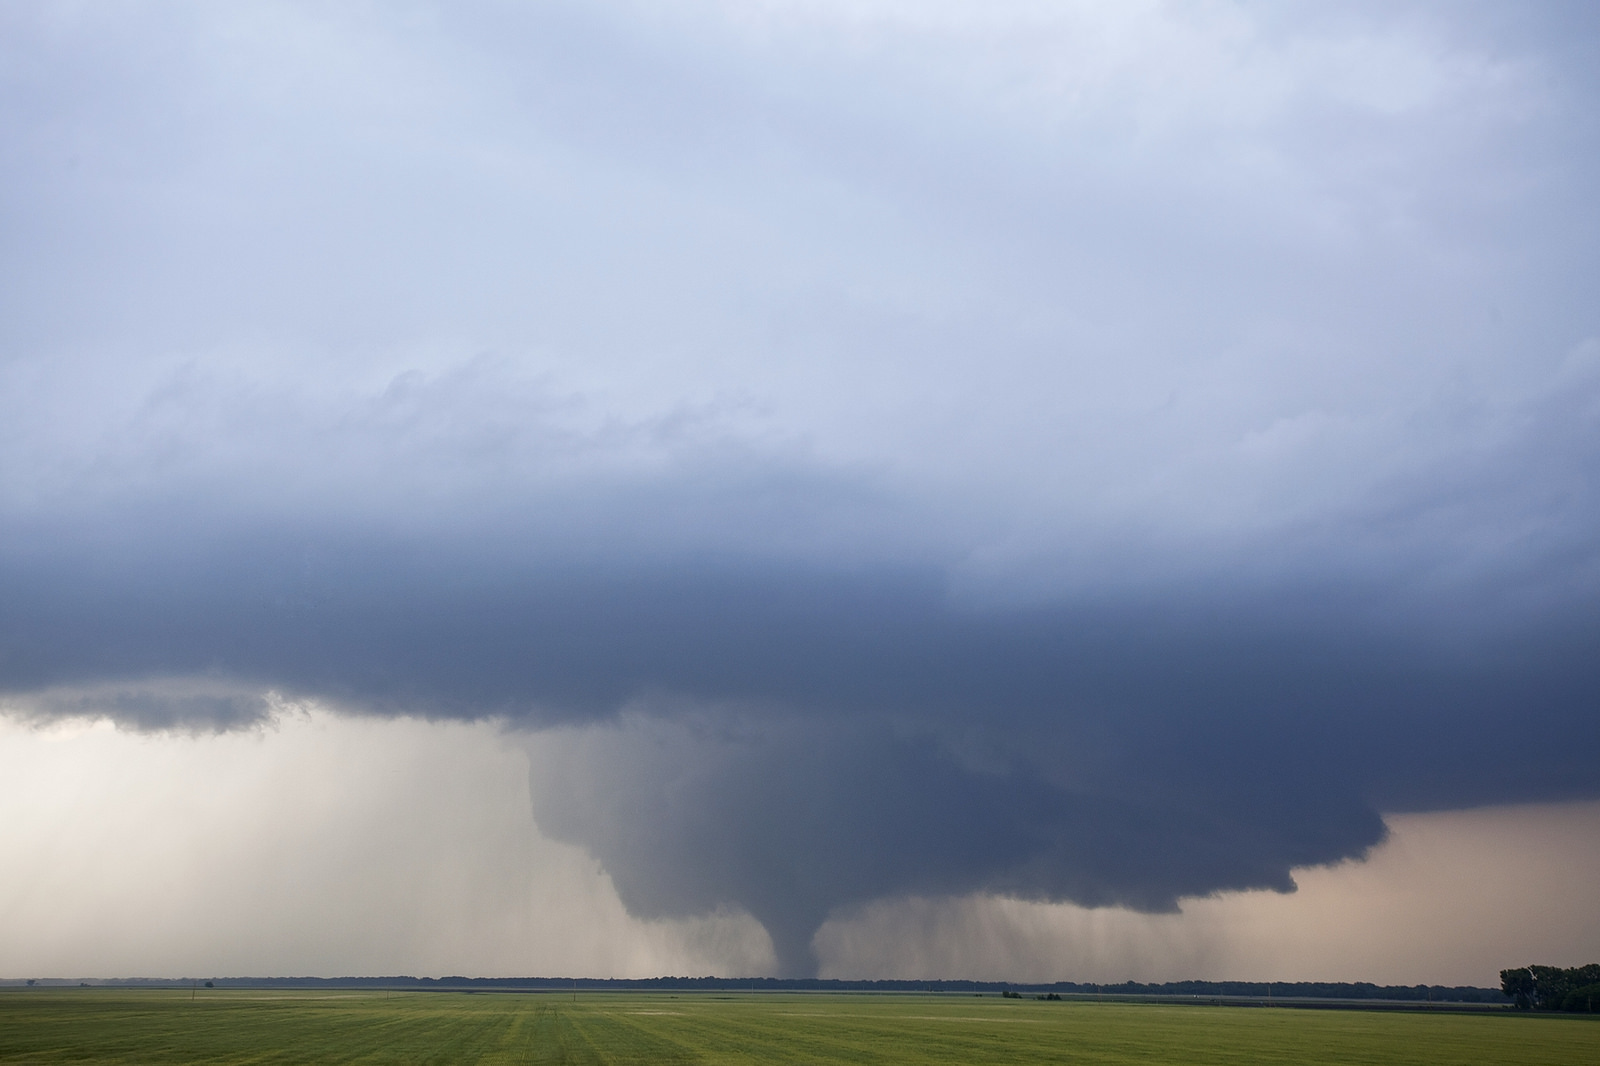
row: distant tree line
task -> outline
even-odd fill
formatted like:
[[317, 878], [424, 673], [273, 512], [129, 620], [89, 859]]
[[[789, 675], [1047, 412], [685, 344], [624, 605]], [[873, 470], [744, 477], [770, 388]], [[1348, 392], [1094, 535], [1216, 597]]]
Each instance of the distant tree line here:
[[1501, 971], [1501, 989], [1518, 1009], [1594, 1013], [1600, 1005], [1600, 962], [1569, 968], [1533, 965]]
[[[1045, 996], [1122, 996], [1320, 999], [1486, 1004], [1507, 1004], [1507, 995], [1497, 988], [1430, 985], [1395, 986], [1360, 982], [1289, 982], [1183, 981], [1145, 984], [1131, 981], [1112, 984], [1061, 982], [1028, 983], [962, 980], [853, 980], [695, 977], [621, 978], [469, 978], [465, 977], [421, 978], [399, 975], [363, 977], [216, 978], [214, 985], [227, 988], [330, 987], [550, 991], [588, 990], [593, 991], [889, 991], [1000, 994], [1006, 991]], [[193, 978], [102, 981], [106, 985], [135, 985], [144, 987], [189, 986]]]
[[1058, 982], [1045, 987], [1078, 994], [1097, 993], [1124, 995], [1181, 996], [1265, 997], [1394, 1001], [1418, 1001], [1503, 1004], [1507, 1000], [1498, 989], [1466, 986], [1416, 985], [1411, 986], [1381, 985], [1368, 982], [1274, 982], [1200, 981], [1196, 980], [1146, 984], [1130, 981], [1117, 984], [1093, 984]]

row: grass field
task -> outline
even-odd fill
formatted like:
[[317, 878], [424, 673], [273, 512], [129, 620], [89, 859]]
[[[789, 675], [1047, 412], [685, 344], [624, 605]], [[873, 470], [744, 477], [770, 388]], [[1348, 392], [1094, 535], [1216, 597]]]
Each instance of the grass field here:
[[1080, 1063], [1309, 1063], [1418, 1064], [1514, 1063], [1529, 1066], [1600, 1063], [1600, 1021], [1571, 1016], [1399, 1013], [1019, 1000], [994, 997], [769, 994], [485, 993], [201, 990], [193, 1000], [189, 991], [88, 989], [0, 991], [0, 1063], [852, 1063]]

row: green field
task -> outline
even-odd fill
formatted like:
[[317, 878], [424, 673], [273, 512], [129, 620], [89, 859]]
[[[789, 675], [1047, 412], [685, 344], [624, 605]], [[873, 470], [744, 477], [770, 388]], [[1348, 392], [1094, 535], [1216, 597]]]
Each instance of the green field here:
[[198, 991], [88, 989], [0, 991], [0, 1063], [964, 1063], [1274, 1063], [1450, 1064], [1477, 1063], [1565, 1066], [1600, 1062], [1600, 1022], [1575, 1016], [1375, 1012], [1020, 1000], [952, 995], [535, 993], [202, 990]]

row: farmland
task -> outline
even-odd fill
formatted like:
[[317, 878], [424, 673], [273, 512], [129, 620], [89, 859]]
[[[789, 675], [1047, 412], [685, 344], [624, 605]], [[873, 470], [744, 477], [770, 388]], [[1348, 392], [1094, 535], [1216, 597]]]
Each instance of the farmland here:
[[1521, 1066], [1600, 1062], [1600, 1022], [1569, 1016], [1228, 1008], [1205, 1005], [1055, 1002], [952, 995], [540, 993], [377, 992], [365, 990], [147, 990], [65, 988], [0, 992], [0, 1063], [693, 1063], [724, 1064], [765, 1063], [1264, 1063], [1461, 1064], [1516, 1061]]

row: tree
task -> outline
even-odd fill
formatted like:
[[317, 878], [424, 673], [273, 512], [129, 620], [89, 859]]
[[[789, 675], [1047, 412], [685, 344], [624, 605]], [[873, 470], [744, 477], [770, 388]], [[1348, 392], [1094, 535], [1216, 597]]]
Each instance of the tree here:
[[1502, 991], [1513, 1000], [1518, 1009], [1592, 1011], [1587, 1002], [1597, 993], [1589, 992], [1590, 986], [1600, 986], [1600, 964], [1589, 964], [1581, 967], [1565, 968], [1536, 965], [1501, 971]]
[[1516, 1009], [1527, 1010], [1532, 1008], [1534, 1000], [1534, 979], [1530, 967], [1501, 970], [1501, 988], [1505, 995], [1513, 1000]]
[[1600, 1003], [1600, 981], [1576, 988], [1567, 994], [1561, 1005], [1562, 1011], [1572, 1012], [1595, 1013], [1597, 1008], [1595, 1004]]

